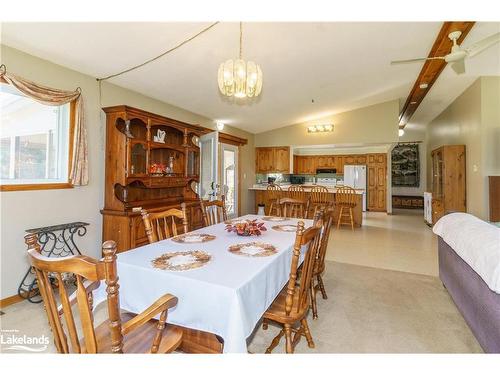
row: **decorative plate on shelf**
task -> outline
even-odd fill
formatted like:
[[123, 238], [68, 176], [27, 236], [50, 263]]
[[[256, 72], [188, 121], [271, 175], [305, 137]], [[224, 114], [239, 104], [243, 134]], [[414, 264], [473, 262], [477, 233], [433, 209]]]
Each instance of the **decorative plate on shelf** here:
[[252, 242], [250, 243], [244, 243], [232, 245], [228, 249], [228, 251], [234, 254], [243, 256], [252, 257], [264, 257], [271, 256], [277, 253], [276, 247], [270, 244], [263, 243], [257, 242]]
[[262, 218], [262, 220], [267, 221], [276, 222], [280, 222], [285, 221], [288, 219], [286, 218], [274, 216], [266, 216]]
[[201, 243], [211, 241], [215, 239], [217, 237], [214, 235], [199, 233], [186, 233], [188, 234], [184, 234], [176, 236], [171, 238], [172, 241], [179, 243]]
[[163, 270], [174, 271], [183, 271], [192, 269], [199, 268], [207, 264], [211, 259], [211, 255], [203, 251], [196, 250], [192, 251], [189, 251], [166, 253], [152, 260], [153, 267]]
[[297, 225], [276, 225], [271, 228], [277, 231], [288, 232], [296, 232], [297, 230]]

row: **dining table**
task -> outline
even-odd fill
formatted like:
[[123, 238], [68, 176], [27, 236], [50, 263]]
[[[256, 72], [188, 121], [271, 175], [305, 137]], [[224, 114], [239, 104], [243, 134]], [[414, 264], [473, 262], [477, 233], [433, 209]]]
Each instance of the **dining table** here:
[[[247, 353], [247, 340], [266, 311], [288, 281], [296, 232], [294, 228], [299, 220], [304, 222], [306, 228], [313, 225], [313, 220], [289, 218], [273, 218], [256, 215], [244, 215], [236, 221], [254, 220], [264, 223], [266, 229], [258, 236], [240, 236], [233, 232], [227, 232], [225, 223], [216, 224], [189, 232], [190, 237], [208, 236], [209, 240], [201, 242], [186, 241], [182, 243], [171, 238], [149, 244], [117, 254], [117, 267], [119, 280], [120, 308], [133, 313], [139, 313], [160, 297], [168, 293], [178, 297], [178, 304], [168, 312], [168, 323], [189, 329], [215, 334], [223, 340], [223, 353]], [[178, 252], [183, 253], [193, 251], [203, 252], [210, 258], [197, 268], [175, 270], [158, 267], [162, 259]], [[257, 256], [251, 251], [247, 252], [229, 251], [232, 246], [240, 247], [254, 242], [273, 247], [274, 251], [264, 256]], [[101, 285], [95, 292], [94, 299], [97, 303], [106, 299], [105, 285]]]

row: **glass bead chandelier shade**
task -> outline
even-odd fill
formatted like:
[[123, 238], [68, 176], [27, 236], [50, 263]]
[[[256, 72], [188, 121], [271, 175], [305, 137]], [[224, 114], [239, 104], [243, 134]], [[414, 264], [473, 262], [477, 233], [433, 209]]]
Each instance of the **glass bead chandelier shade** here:
[[234, 96], [239, 98], [250, 97], [256, 97], [261, 93], [262, 87], [262, 72], [259, 66], [252, 61], [245, 62], [244, 60], [239, 59], [237, 60], [228, 60], [220, 65], [218, 73], [218, 82], [219, 88], [222, 94], [228, 96]]
[[233, 96], [238, 98], [255, 97], [261, 93], [262, 87], [262, 72], [258, 64], [252, 61], [245, 62], [242, 58], [242, 27], [240, 22], [240, 58], [236, 60], [228, 60], [219, 66], [218, 75], [218, 85], [221, 93], [226, 96]]

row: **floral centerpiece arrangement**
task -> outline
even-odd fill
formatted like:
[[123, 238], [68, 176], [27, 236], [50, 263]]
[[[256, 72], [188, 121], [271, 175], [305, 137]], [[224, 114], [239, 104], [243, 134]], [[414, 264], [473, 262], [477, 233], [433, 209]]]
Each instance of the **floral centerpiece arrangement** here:
[[260, 236], [263, 231], [267, 231], [267, 228], [265, 227], [265, 223], [262, 222], [258, 223], [256, 218], [255, 220], [248, 220], [244, 222], [237, 222], [233, 224], [227, 224], [225, 229], [229, 232], [234, 232], [240, 236]]

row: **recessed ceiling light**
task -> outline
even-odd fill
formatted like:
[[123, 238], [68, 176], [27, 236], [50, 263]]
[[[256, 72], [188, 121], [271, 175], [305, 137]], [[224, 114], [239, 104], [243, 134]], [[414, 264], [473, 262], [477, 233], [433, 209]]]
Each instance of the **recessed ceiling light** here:
[[422, 83], [419, 85], [420, 89], [424, 89], [428, 88], [428, 84], [426, 83]]

